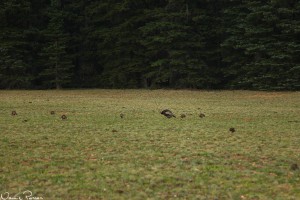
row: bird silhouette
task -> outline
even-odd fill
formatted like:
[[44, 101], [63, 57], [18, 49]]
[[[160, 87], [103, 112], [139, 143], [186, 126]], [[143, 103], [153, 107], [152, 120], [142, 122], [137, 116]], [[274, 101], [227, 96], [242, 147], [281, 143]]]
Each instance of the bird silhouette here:
[[67, 119], [67, 116], [66, 115], [62, 115], [61, 118], [63, 120]]
[[233, 133], [235, 132], [235, 128], [230, 128], [229, 131]]
[[50, 114], [53, 115], [55, 114], [55, 111], [51, 111]]
[[176, 117], [170, 110], [166, 109], [164, 110], [160, 113], [168, 118], [172, 118], [172, 117], [176, 118]]
[[200, 118], [204, 118], [205, 116], [205, 114], [201, 113], [199, 115]]
[[17, 112], [16, 111], [12, 111], [11, 115], [13, 116], [17, 115]]
[[294, 171], [299, 169], [299, 168], [298, 164], [295, 163], [291, 165], [290, 169]]

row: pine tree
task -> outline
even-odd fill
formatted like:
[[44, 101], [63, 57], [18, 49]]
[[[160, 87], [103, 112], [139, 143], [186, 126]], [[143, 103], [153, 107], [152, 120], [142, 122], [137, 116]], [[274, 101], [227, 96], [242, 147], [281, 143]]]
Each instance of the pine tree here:
[[89, 87], [126, 88], [153, 87], [188, 88], [205, 88], [210, 89], [221, 88], [272, 90], [299, 90], [300, 86], [300, 2], [295, 0], [248, 1], [226, 0], [105, 0], [98, 1], [69, 0], [6, 0], [0, 2], [0, 88], [36, 88]]
[[72, 58], [74, 62], [74, 76], [72, 84], [77, 87], [94, 87], [99, 86], [98, 81], [99, 74], [101, 71], [101, 67], [98, 63], [100, 59], [97, 53], [97, 46], [98, 42], [99, 42], [95, 36], [95, 24], [93, 24], [93, 20], [97, 20], [97, 17], [93, 16], [94, 11], [98, 10], [94, 7], [97, 1], [71, 0], [73, 1], [65, 1], [64, 9], [65, 17], [65, 30], [68, 34], [68, 53]]
[[0, 17], [1, 21], [0, 26], [0, 88], [27, 88], [31, 86], [32, 77], [30, 73], [30, 67], [28, 62], [28, 58], [30, 57], [28, 49], [28, 42], [26, 39], [26, 34], [29, 29], [29, 20], [27, 17], [30, 12], [30, 2], [24, 0], [16, 1], [11, 0], [0, 3]]
[[96, 36], [96, 40], [99, 41], [97, 46], [98, 54], [100, 60], [99, 65], [103, 66], [103, 71], [101, 75], [102, 85], [106, 87], [123, 88], [131, 87], [129, 88], [141, 87], [143, 84], [141, 78], [144, 69], [143, 48], [139, 43], [140, 35], [139, 27], [144, 24], [143, 8], [146, 6], [143, 2], [131, 0], [123, 1], [118, 0], [111, 4], [111, 1], [103, 2], [97, 4], [97, 11], [93, 13], [98, 17], [93, 23], [98, 25], [96, 30], [94, 30], [94, 35]]
[[248, 57], [245, 53], [245, 49], [244, 45], [245, 39], [244, 37], [246, 29], [246, 18], [249, 12], [250, 12], [247, 7], [243, 1], [235, 0], [226, 2], [223, 8], [223, 23], [225, 28], [224, 33], [224, 39], [220, 45], [222, 49], [222, 63], [225, 67], [223, 71], [225, 82], [227, 88], [238, 88], [236, 89], [245, 88], [250, 88], [243, 80], [247, 71], [245, 67], [247, 63], [251, 62], [251, 58]]
[[274, 30], [275, 36], [277, 40], [276, 45], [272, 53], [271, 58], [273, 62], [276, 62], [281, 69], [279, 72], [274, 71], [274, 76], [276, 72], [277, 79], [276, 82], [277, 86], [273, 89], [279, 89], [300, 90], [300, 59], [299, 55], [300, 51], [300, 2], [292, 0], [275, 0], [271, 2], [274, 8], [276, 15], [278, 19], [275, 25]]
[[48, 12], [49, 22], [47, 28], [44, 32], [45, 37], [48, 45], [43, 48], [42, 56], [44, 59], [44, 68], [40, 75], [42, 76], [44, 84], [50, 87], [55, 87], [57, 90], [71, 81], [72, 73], [71, 69], [73, 68], [72, 61], [67, 52], [68, 35], [64, 32], [64, 17], [65, 17], [62, 5], [60, 0], [51, 0], [51, 6]]
[[183, 1], [169, 1], [162, 5], [146, 11], [147, 20], [148, 22], [144, 26], [140, 28], [143, 37], [141, 43], [146, 50], [145, 53], [146, 66], [148, 66], [144, 77], [148, 80], [148, 84], [160, 87], [201, 87], [201, 77], [203, 69], [205, 65], [200, 53], [203, 48], [203, 38], [194, 27], [195, 25], [190, 16], [191, 12], [189, 2]]
[[222, 61], [222, 49], [220, 45], [223, 42], [225, 34], [224, 35], [225, 30], [223, 20], [223, 11], [225, 4], [229, 1], [217, 0], [201, 0], [196, 2], [191, 1], [189, 2], [193, 2], [192, 7], [195, 10], [192, 10], [192, 18], [194, 22], [193, 26], [196, 30], [196, 34], [201, 35], [202, 39], [203, 46], [200, 50], [198, 57], [202, 59], [204, 64], [198, 76], [201, 81], [201, 88], [211, 89], [220, 88], [224, 88], [224, 64]]
[[299, 51], [299, 26], [299, 3], [295, 1], [282, 1], [281, 0], [268, 2], [256, 1], [241, 2], [237, 1], [226, 10], [225, 15], [227, 19], [231, 19], [232, 24], [227, 25], [227, 38], [223, 43], [224, 61], [229, 64], [225, 74], [235, 81], [231, 82], [233, 87], [240, 88], [267, 90], [273, 90], [294, 89], [299, 88], [299, 66], [299, 59], [296, 55]]

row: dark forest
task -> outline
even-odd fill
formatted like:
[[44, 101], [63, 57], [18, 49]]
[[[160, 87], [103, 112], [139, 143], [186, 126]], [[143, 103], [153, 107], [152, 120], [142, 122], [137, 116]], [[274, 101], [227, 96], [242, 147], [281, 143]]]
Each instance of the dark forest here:
[[96, 88], [177, 88], [204, 89], [238, 89], [261, 90], [300, 90], [300, 0], [255, 0], [251, 1], [239, 0], [0, 0], [0, 89], [7, 89]]

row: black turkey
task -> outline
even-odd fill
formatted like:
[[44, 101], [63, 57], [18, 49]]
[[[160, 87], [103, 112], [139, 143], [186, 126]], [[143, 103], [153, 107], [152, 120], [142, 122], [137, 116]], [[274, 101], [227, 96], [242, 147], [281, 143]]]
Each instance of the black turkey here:
[[233, 133], [236, 131], [235, 128], [230, 128], [229, 131]]
[[66, 120], [67, 118], [67, 116], [66, 115], [62, 115], [61, 118], [62, 120]]
[[294, 171], [299, 169], [299, 168], [298, 164], [295, 163], [291, 165], [290, 169]]
[[160, 113], [168, 118], [176, 117], [175, 118], [177, 117], [170, 111], [170, 110], [166, 109], [164, 110]]
[[201, 113], [199, 115], [200, 118], [204, 118], [205, 116], [205, 114]]

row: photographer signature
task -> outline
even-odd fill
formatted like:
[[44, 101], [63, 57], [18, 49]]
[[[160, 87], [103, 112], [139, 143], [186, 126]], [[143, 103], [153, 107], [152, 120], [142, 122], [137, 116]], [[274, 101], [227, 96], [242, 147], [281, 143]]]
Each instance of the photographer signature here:
[[0, 196], [0, 200], [43, 200], [43, 197], [35, 197], [33, 196], [31, 191], [28, 190], [17, 194], [12, 197], [10, 195], [8, 192], [6, 192]]

